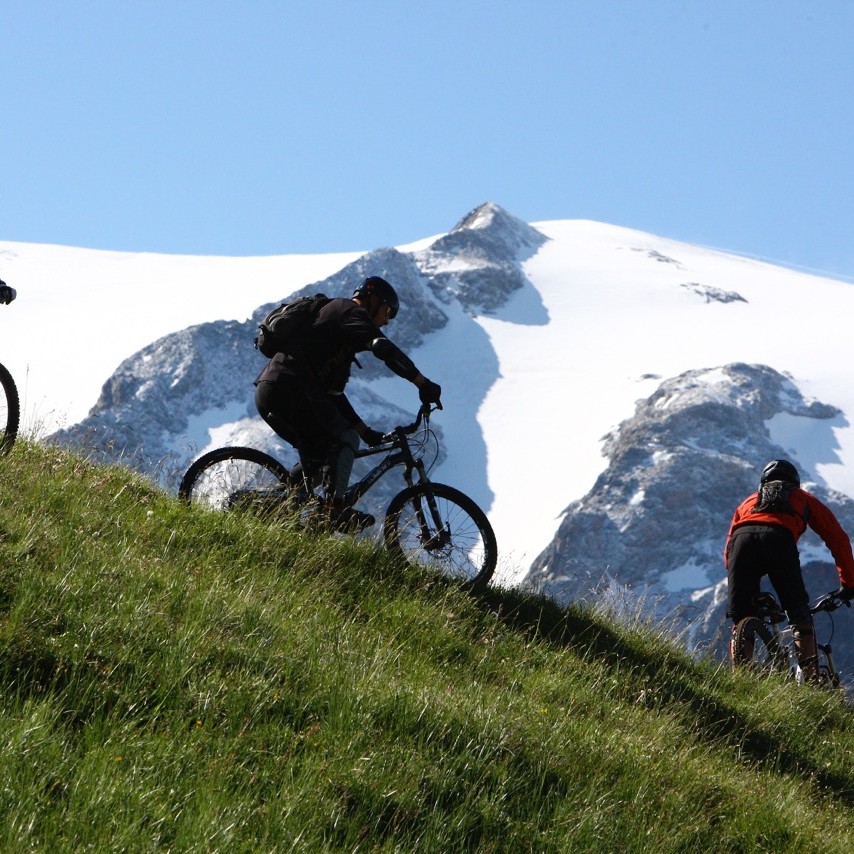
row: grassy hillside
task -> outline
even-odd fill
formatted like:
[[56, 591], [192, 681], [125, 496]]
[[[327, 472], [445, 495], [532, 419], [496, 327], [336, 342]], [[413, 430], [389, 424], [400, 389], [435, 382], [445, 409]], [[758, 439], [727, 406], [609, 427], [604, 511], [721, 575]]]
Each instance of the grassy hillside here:
[[0, 462], [0, 848], [4, 851], [596, 851], [851, 852], [854, 797], [854, 712], [829, 693], [732, 674], [711, 662], [694, 662], [665, 639], [642, 629], [621, 629], [595, 614], [504, 591], [473, 596], [393, 564], [381, 550], [182, 506], [123, 470], [96, 467], [63, 451], [22, 443]]

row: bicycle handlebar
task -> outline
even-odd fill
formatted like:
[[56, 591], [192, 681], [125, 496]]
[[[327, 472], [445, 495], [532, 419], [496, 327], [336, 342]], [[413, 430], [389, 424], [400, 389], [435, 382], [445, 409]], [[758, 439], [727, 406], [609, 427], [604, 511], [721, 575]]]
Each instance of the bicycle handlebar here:
[[833, 591], [820, 597], [814, 604], [810, 606], [810, 612], [814, 614], [820, 612], [831, 612], [844, 605], [851, 608], [851, 601], [844, 599], [840, 596], [838, 591]]
[[421, 425], [422, 421], [429, 422], [430, 414], [437, 408], [429, 404], [422, 404], [414, 422], [409, 425], [397, 427], [385, 435], [384, 440], [388, 441], [392, 441], [399, 435], [412, 435]]

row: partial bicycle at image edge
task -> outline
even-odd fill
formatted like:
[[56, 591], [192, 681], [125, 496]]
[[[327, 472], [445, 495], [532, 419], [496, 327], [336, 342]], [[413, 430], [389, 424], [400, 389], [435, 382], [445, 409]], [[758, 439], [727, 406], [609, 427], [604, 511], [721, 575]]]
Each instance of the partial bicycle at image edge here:
[[[737, 623], [733, 632], [732, 661], [734, 667], [746, 667], [763, 674], [778, 673], [803, 683], [804, 675], [798, 663], [792, 632], [785, 613], [772, 593], [763, 590], [755, 599], [756, 614], [744, 618]], [[832, 688], [843, 688], [838, 670], [834, 661], [831, 643], [834, 627], [832, 612], [843, 606], [851, 607], [851, 602], [839, 596], [838, 591], [833, 591], [822, 596], [810, 605], [810, 614], [815, 615], [821, 613], [826, 614], [830, 621], [830, 633], [826, 643], [817, 643], [820, 685]]]
[[[458, 579], [467, 587], [478, 588], [488, 585], [497, 565], [497, 544], [493, 529], [485, 513], [473, 500], [456, 488], [430, 480], [423, 452], [429, 442], [438, 442], [430, 426], [430, 417], [435, 408], [425, 403], [412, 424], [396, 428], [384, 436], [382, 444], [357, 450], [357, 459], [382, 455], [378, 463], [347, 491], [346, 501], [351, 507], [392, 469], [402, 467], [405, 487], [391, 499], [383, 519], [382, 532], [384, 543], [391, 553]], [[324, 527], [322, 484], [308, 483], [299, 465], [290, 470], [269, 454], [251, 447], [224, 447], [205, 453], [191, 464], [182, 478], [178, 494], [184, 500], [217, 510], [248, 509], [270, 517], [296, 518], [307, 528]]]
[[[0, 364], [0, 418], [0, 454], [7, 453], [14, 443], [18, 433], [20, 417], [20, 403], [17, 389], [11, 374], [5, 366]], [[10, 304], [16, 297], [16, 291], [0, 280], [0, 304]]]

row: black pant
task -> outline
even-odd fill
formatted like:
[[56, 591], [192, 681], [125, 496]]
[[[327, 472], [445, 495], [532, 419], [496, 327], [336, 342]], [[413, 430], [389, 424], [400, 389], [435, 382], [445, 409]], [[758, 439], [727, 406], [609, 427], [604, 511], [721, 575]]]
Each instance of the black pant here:
[[298, 377], [283, 375], [274, 382], [262, 381], [257, 384], [255, 397], [256, 405], [261, 416], [275, 432], [297, 449], [322, 459], [343, 433], [352, 428], [353, 424], [342, 413], [344, 399]]
[[728, 616], [735, 622], [755, 613], [754, 598], [760, 591], [760, 581], [766, 574], [792, 624], [811, 623], [808, 602], [808, 597], [801, 570], [797, 545], [791, 533], [784, 528], [768, 525], [746, 525], [736, 529], [731, 536], [727, 552], [727, 561], [729, 604]]
[[301, 378], [282, 374], [276, 381], [259, 381], [256, 386], [255, 402], [260, 415], [278, 435], [298, 450], [301, 463], [312, 481], [320, 465], [330, 465], [330, 486], [333, 496], [342, 497], [347, 488], [356, 452], [359, 446], [359, 437], [354, 427], [352, 409], [344, 396], [333, 394]]

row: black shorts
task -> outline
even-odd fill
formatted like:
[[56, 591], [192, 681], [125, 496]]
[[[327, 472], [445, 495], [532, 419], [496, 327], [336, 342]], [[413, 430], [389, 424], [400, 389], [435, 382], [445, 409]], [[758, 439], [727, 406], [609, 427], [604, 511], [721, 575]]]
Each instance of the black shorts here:
[[767, 575], [791, 623], [809, 619], [808, 596], [803, 579], [797, 546], [793, 536], [787, 529], [771, 525], [744, 525], [733, 532], [727, 550], [727, 562], [729, 605], [727, 616], [736, 621], [754, 613], [753, 599], [759, 593], [762, 578]]

